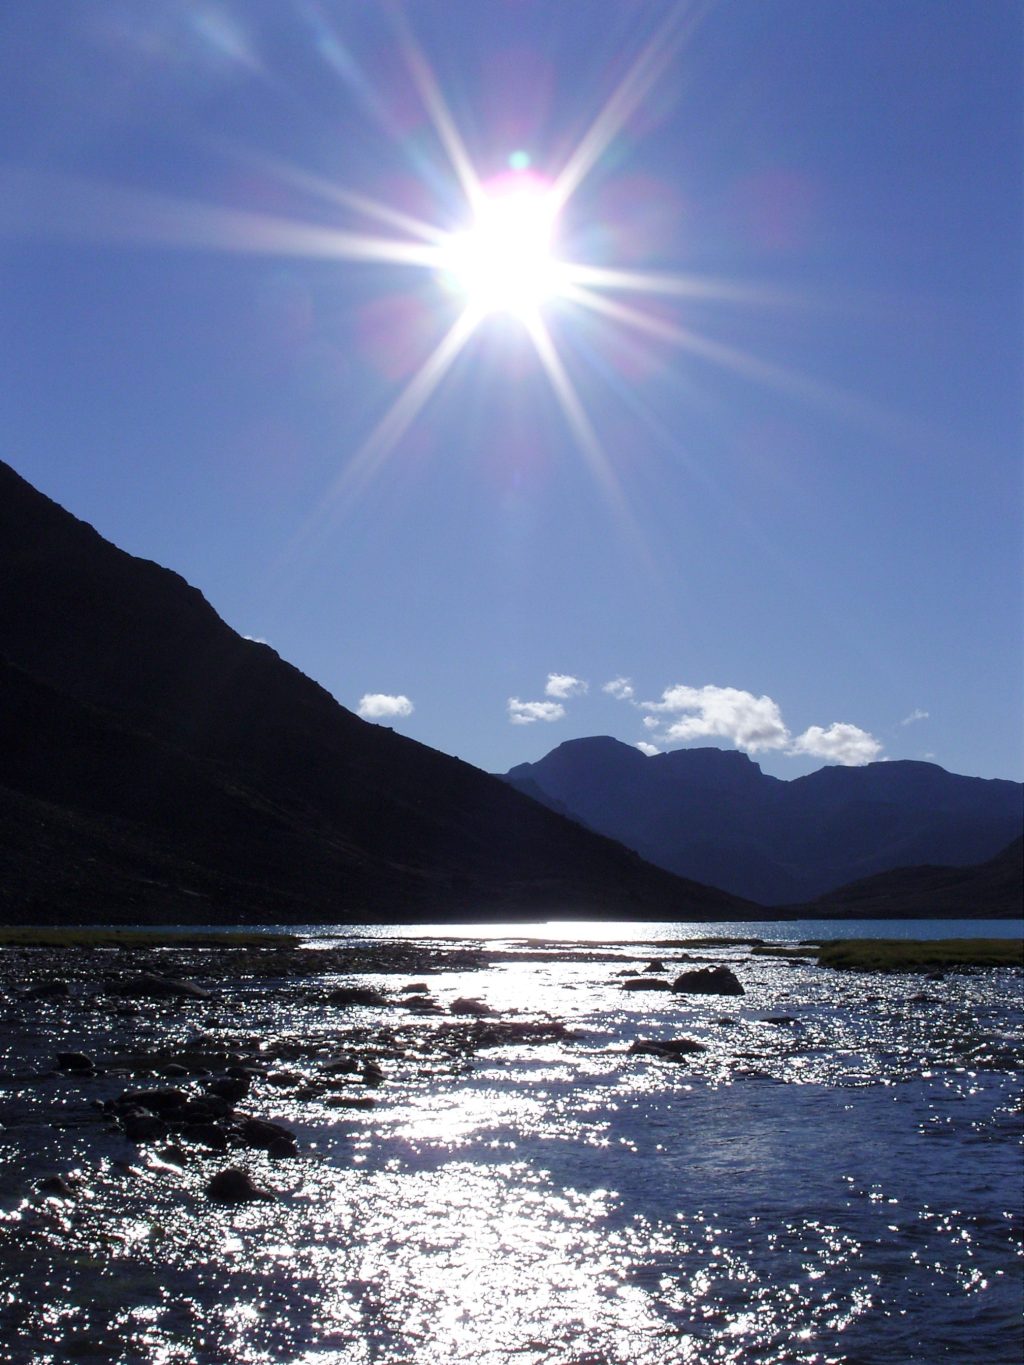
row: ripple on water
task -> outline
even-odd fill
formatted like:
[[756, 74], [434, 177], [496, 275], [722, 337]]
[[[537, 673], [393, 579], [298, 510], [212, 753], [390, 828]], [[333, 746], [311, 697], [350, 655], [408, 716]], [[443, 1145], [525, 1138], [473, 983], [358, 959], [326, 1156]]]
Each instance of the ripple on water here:
[[[96, 1008], [46, 1004], [16, 1020], [5, 1043], [1, 1155], [8, 1165], [0, 1224], [1, 1360], [22, 1365], [82, 1359], [167, 1365], [247, 1365], [479, 1361], [659, 1365], [670, 1362], [890, 1362], [1018, 1359], [1020, 1262], [1019, 978], [999, 973], [928, 984], [933, 1002], [911, 1002], [907, 983], [796, 968], [731, 947], [711, 954], [740, 973], [748, 993], [738, 1000], [623, 993], [616, 960], [501, 962], [484, 972], [433, 972], [428, 985], [443, 1007], [460, 995], [480, 996], [507, 1018], [563, 1018], [581, 1038], [466, 1049], [466, 1035], [440, 1032], [447, 1016], [416, 1018], [389, 1008], [333, 1011], [322, 1002], [336, 978], [225, 984], [214, 1014], [167, 1010], [132, 1023], [132, 1047], [167, 1056], [201, 1038], [284, 1072], [284, 1084], [254, 1083], [259, 1113], [288, 1122], [300, 1137], [301, 1158], [277, 1163], [258, 1151], [243, 1154], [255, 1181], [276, 1191], [277, 1200], [229, 1210], [206, 1202], [202, 1188], [224, 1159], [194, 1151], [181, 1169], [104, 1132], [88, 1105], [127, 1081], [46, 1076], [44, 1059], [68, 1041], [100, 1056], [124, 1046], [125, 1023]], [[343, 1049], [372, 1050], [387, 1074], [367, 1109], [334, 1109], [322, 1064]], [[627, 1052], [634, 1039], [698, 1039], [707, 1050], [675, 1062]], [[58, 1168], [75, 1184], [75, 1199], [44, 1198], [27, 1190], [30, 1174]], [[395, 979], [368, 973], [358, 979], [394, 995]]]

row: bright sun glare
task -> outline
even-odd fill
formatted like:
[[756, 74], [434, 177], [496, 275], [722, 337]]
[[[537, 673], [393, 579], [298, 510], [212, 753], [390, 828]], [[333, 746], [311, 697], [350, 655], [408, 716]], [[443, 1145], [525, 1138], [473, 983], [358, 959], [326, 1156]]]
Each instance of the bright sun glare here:
[[468, 311], [479, 317], [496, 313], [507, 313], [523, 319], [534, 317], [543, 304], [559, 293], [560, 270], [553, 253], [557, 216], [556, 201], [548, 186], [537, 177], [514, 174], [482, 187], [475, 208], [475, 220], [470, 228], [452, 235], [442, 247], [442, 277], [464, 297]]
[[755, 298], [756, 292], [724, 282], [569, 259], [559, 253], [559, 216], [674, 59], [689, 30], [688, 7], [673, 7], [666, 21], [642, 49], [579, 140], [549, 179], [531, 169], [531, 153], [522, 148], [509, 154], [505, 173], [482, 182], [429, 62], [408, 33], [401, 40], [406, 64], [443, 150], [466, 215], [465, 226], [453, 232], [358, 191], [268, 156], [234, 151], [283, 181], [387, 229], [384, 235], [211, 204], [198, 203], [62, 177], [37, 177], [22, 197], [29, 204], [48, 191], [66, 218], [69, 204], [82, 231], [169, 246], [251, 252], [381, 264], [428, 272], [458, 303], [453, 315], [445, 308], [437, 316], [449, 325], [336, 479], [317, 512], [318, 519], [343, 497], [350, 497], [375, 474], [419, 416], [481, 324], [494, 316], [518, 320], [582, 454], [609, 499], [622, 511], [616, 477], [550, 322], [556, 313], [561, 332], [586, 324], [635, 332], [818, 400], [832, 395], [771, 364], [715, 340], [644, 306], [646, 297], [680, 300], [689, 297]]

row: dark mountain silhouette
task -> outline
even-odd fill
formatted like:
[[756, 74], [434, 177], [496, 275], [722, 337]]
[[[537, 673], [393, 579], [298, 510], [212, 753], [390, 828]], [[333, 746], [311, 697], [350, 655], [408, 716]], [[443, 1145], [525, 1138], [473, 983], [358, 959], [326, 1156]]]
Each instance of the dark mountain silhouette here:
[[226, 625], [198, 591], [173, 572], [122, 552], [0, 463], [0, 917], [8, 922], [336, 922], [582, 914], [669, 918], [737, 918], [758, 910], [731, 896], [670, 875], [470, 766], [356, 717], [267, 646], [243, 639]]
[[847, 883], [895, 868], [932, 864], [966, 865], [984, 862], [1022, 832], [1022, 786], [1016, 782], [960, 777], [930, 763], [904, 761], [869, 764], [863, 767], [828, 767], [789, 782], [768, 776], [744, 753], [707, 748], [680, 750], [648, 757], [635, 748], [606, 736], [565, 742], [537, 762], [512, 768], [505, 780], [598, 831], [621, 841], [646, 859], [672, 871], [773, 906], [809, 901]]
[[806, 905], [791, 908], [803, 917], [909, 918], [926, 916], [972, 918], [1020, 916], [1024, 911], [1024, 840], [1018, 838], [989, 861], [967, 867], [925, 866], [899, 868], [843, 886]]

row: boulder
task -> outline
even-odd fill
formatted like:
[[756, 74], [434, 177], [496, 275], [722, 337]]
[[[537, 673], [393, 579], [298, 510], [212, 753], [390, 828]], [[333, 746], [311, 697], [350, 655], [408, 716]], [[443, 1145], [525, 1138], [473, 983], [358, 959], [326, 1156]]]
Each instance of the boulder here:
[[682, 973], [672, 984], [671, 988], [674, 993], [687, 993], [741, 996], [745, 994], [744, 988], [732, 970], [724, 966], [716, 966]]
[[92, 1058], [85, 1054], [76, 1052], [62, 1052], [57, 1054], [56, 1059], [57, 1068], [62, 1071], [85, 1076], [94, 1074], [95, 1066]]
[[327, 997], [327, 1003], [340, 1006], [352, 1005], [357, 1006], [383, 1006], [388, 1004], [388, 997], [382, 992], [372, 987], [360, 986], [344, 986], [331, 991]]
[[190, 1141], [214, 1151], [226, 1152], [228, 1144], [227, 1137], [223, 1129], [213, 1122], [196, 1122], [186, 1124], [180, 1129], [181, 1135], [185, 1140]]
[[707, 1050], [707, 1046], [693, 1039], [682, 1038], [673, 1040], [649, 1040], [637, 1039], [631, 1045], [629, 1051], [633, 1054], [656, 1056], [668, 1060], [678, 1061], [684, 1058]]
[[267, 1150], [268, 1154], [275, 1157], [289, 1157], [297, 1154], [297, 1145], [295, 1136], [291, 1131], [281, 1125], [251, 1116], [241, 1116], [236, 1129], [243, 1142], [248, 1146]]
[[649, 976], [627, 978], [621, 984], [621, 989], [629, 991], [668, 991], [672, 988], [667, 980]]
[[187, 998], [203, 1000], [213, 999], [213, 993], [190, 982], [146, 972], [115, 982], [110, 988], [112, 993], [119, 996], [154, 999]]
[[461, 997], [453, 1001], [450, 1007], [450, 1013], [458, 1015], [469, 1015], [479, 1017], [496, 1017], [498, 1012], [483, 1001], [477, 998]]
[[160, 1140], [167, 1136], [168, 1122], [155, 1114], [140, 1110], [125, 1114], [122, 1119], [122, 1125], [125, 1137], [131, 1142], [146, 1142]]
[[221, 1077], [217, 1077], [206, 1083], [205, 1088], [207, 1096], [216, 1096], [233, 1104], [245, 1098], [251, 1087], [251, 1081], [249, 1077], [230, 1076], [226, 1075]]
[[206, 1191], [208, 1198], [216, 1203], [237, 1204], [270, 1199], [274, 1197], [271, 1193], [256, 1186], [247, 1172], [237, 1168], [228, 1168], [214, 1175], [207, 1184]]
[[66, 1179], [60, 1174], [43, 1177], [36, 1186], [39, 1193], [45, 1196], [66, 1199], [74, 1199], [75, 1191]]

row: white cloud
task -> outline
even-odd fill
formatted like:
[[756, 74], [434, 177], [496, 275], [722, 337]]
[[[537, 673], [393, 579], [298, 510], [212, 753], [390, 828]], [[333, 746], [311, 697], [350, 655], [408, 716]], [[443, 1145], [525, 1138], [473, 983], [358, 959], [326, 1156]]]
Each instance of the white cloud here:
[[767, 695], [757, 696], [745, 690], [711, 685], [698, 688], [677, 684], [665, 690], [660, 701], [640, 703], [641, 708], [649, 713], [644, 719], [645, 728], [662, 744], [705, 738], [725, 739], [739, 749], [755, 753], [762, 750], [781, 750], [792, 756], [807, 755], [848, 766], [860, 766], [880, 758], [883, 745], [869, 733], [854, 725], [836, 722], [827, 727], [811, 726], [794, 738], [784, 721], [778, 704]]
[[553, 722], [562, 719], [566, 714], [564, 705], [553, 701], [530, 701], [524, 702], [514, 697], [509, 697], [507, 704], [509, 719], [512, 724], [525, 725], [540, 721]]
[[747, 691], [710, 685], [699, 688], [677, 685], [663, 691], [661, 702], [641, 702], [642, 709], [664, 715], [675, 715], [679, 718], [667, 724], [663, 737], [667, 741], [685, 741], [703, 737], [718, 737], [730, 740], [736, 747], [753, 752], [763, 749], [780, 749], [786, 746], [790, 738], [777, 704], [767, 696], [756, 697]]
[[916, 708], [900, 722], [903, 727], [929, 718], [929, 711], [918, 708]]
[[585, 694], [588, 690], [588, 683], [571, 675], [549, 673], [544, 693], [549, 697], [564, 700], [573, 696]]
[[412, 714], [414, 707], [411, 701], [405, 695], [371, 694], [364, 694], [358, 703], [357, 714], [365, 720], [376, 721], [389, 718], [406, 717]]
[[645, 741], [640, 741], [634, 746], [648, 757], [656, 755], [662, 752], [657, 746]]
[[611, 680], [603, 685], [602, 691], [619, 700], [632, 700], [635, 694], [634, 689], [629, 679], [621, 676]]
[[826, 729], [819, 726], [811, 726], [793, 740], [789, 752], [793, 754], [806, 754], [848, 766], [860, 766], [875, 761], [881, 753], [883, 745], [867, 732], [854, 725], [843, 723], [833, 723]]

